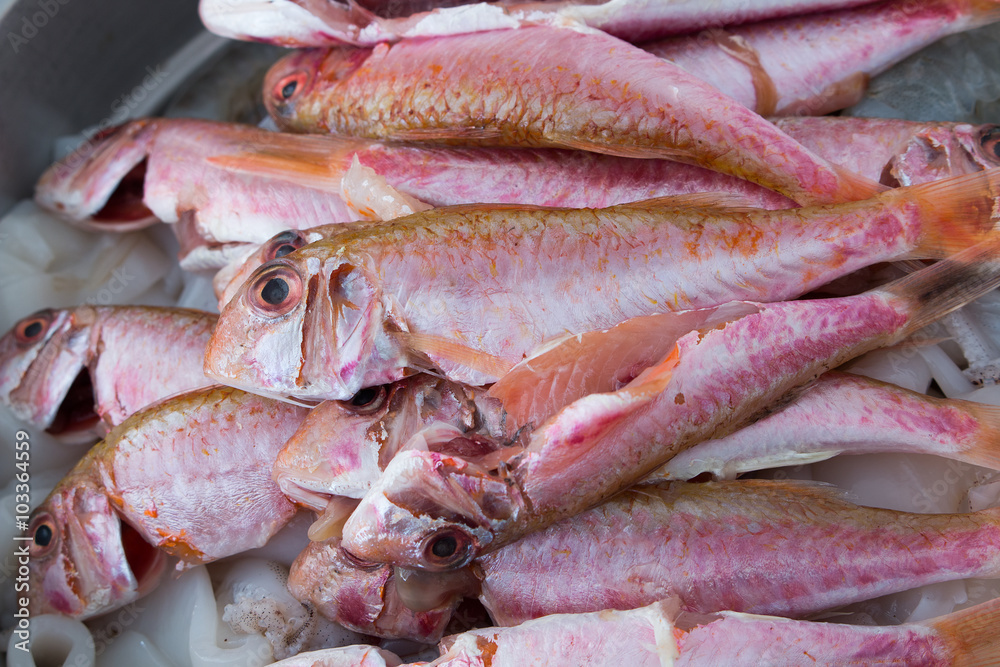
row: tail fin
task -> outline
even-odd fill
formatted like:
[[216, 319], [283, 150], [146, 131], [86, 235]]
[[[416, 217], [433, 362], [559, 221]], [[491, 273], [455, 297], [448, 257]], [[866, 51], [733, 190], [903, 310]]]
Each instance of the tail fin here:
[[956, 399], [951, 399], [951, 403], [959, 405], [974, 416], [979, 423], [976, 436], [966, 449], [956, 455], [957, 458], [974, 465], [986, 467], [995, 470], [1000, 470], [1000, 407]]
[[1000, 286], [1000, 232], [985, 242], [978, 244], [947, 259], [888, 284], [877, 290], [909, 302], [910, 317], [900, 332], [899, 339], [905, 338], [923, 327]]
[[[833, 170], [837, 175], [840, 185], [837, 191], [836, 198], [832, 201], [813, 202], [816, 203], [839, 203], [869, 199], [889, 189], [888, 187], [839, 165], [831, 165]], [[801, 205], [808, 205], [808, 202], [801, 201], [799, 197], [794, 197]]]
[[996, 198], [1000, 196], [1000, 168], [898, 189], [883, 194], [881, 198], [917, 204], [922, 224], [921, 235], [918, 245], [910, 257], [939, 258], [950, 256], [986, 239], [1000, 217]]
[[1000, 597], [964, 610], [922, 623], [935, 630], [951, 650], [952, 666], [957, 667], [986, 667], [1000, 665]]

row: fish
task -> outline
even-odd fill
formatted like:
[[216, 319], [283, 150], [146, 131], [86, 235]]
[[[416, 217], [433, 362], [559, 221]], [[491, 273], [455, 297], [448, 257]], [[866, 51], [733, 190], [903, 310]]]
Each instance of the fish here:
[[309, 2], [298, 0], [200, 0], [199, 11], [203, 22], [210, 31], [227, 38], [272, 43], [290, 47], [327, 46], [339, 44], [374, 45], [380, 42], [529, 25], [540, 22], [580, 22], [630, 41], [638, 42], [666, 35], [694, 32], [702, 29], [864, 4], [872, 0], [777, 0], [749, 3], [733, 1], [706, 3], [695, 0], [663, 2], [608, 0], [593, 2], [562, 1], [520, 2], [507, 1], [484, 3], [473, 0], [450, 0], [446, 2]]
[[[1000, 285], [999, 241], [994, 239], [874, 290], [856, 296], [764, 304], [745, 302], [707, 311], [689, 311], [701, 315], [687, 334], [671, 329], [674, 313], [652, 316], [664, 321], [663, 357], [618, 391], [587, 395], [567, 405], [532, 432], [527, 446], [506, 448], [501, 457], [462, 457], [439, 452], [404, 450], [395, 457], [343, 527], [343, 547], [360, 559], [431, 571], [452, 571], [529, 533], [591, 507], [634, 484], [681, 451], [707, 439], [722, 437], [753, 421], [829, 369], [877, 347], [896, 344], [924, 326]], [[567, 363], [587, 363], [602, 343], [589, 348], [570, 347], [571, 360], [556, 347], [528, 362], [538, 373], [518, 385], [526, 393], [544, 385], [537, 379]], [[595, 338], [614, 340], [616, 331]]]
[[964, 400], [937, 398], [864, 377], [832, 371], [822, 375], [793, 401], [758, 421], [720, 439], [706, 441], [679, 453], [646, 480], [692, 479], [707, 472], [717, 478], [732, 478], [742, 473], [774, 467], [806, 464], [828, 459], [836, 455], [887, 452], [932, 454], [1000, 470], [1000, 408]]
[[[996, 664], [1000, 653], [994, 626], [1000, 618], [1000, 604], [996, 600], [926, 621], [885, 627], [862, 626], [794, 620], [729, 611], [703, 618], [677, 611], [676, 600], [669, 599], [632, 610], [550, 615], [512, 628], [484, 628], [445, 638], [440, 644], [441, 656], [427, 667], [491, 667], [547, 665], [557, 656], [561, 663], [613, 667], [620, 665], [690, 667], [713, 665], [744, 666], [868, 665], [877, 664], [956, 666]], [[333, 667], [341, 663], [318, 660], [308, 664]]]
[[159, 584], [171, 558], [179, 569], [211, 561], [262, 545], [297, 513], [273, 482], [270, 471], [279, 450], [305, 417], [306, 409], [224, 387], [210, 387], [180, 395], [137, 412], [114, 429], [106, 439], [91, 449], [32, 513], [28, 523], [29, 551], [29, 605], [32, 615], [54, 612], [83, 620], [126, 605], [150, 592]]
[[41, 310], [20, 320], [0, 341], [0, 398], [20, 420], [38, 426], [67, 443], [94, 442], [141, 407], [172, 394], [215, 384], [202, 373], [205, 348], [218, 318], [215, 314], [187, 309], [134, 306], [81, 306], [73, 309]]
[[719, 305], [736, 299], [778, 300], [796, 297], [835, 278], [872, 263], [916, 255], [944, 256], [986, 236], [993, 225], [993, 198], [1000, 172], [991, 170], [953, 179], [888, 191], [867, 202], [774, 211], [748, 209], [712, 194], [657, 199], [595, 210], [500, 206], [444, 207], [361, 228], [298, 248], [257, 268], [224, 309], [206, 355], [206, 373], [221, 382], [271, 396], [307, 400], [347, 400], [362, 388], [395, 381], [414, 371], [432, 368], [452, 380], [476, 386], [496, 381], [533, 350], [555, 337], [607, 327], [634, 316]]
[[801, 618], [844, 605], [940, 581], [996, 576], [1000, 569], [1000, 508], [965, 514], [920, 514], [862, 507], [848, 501], [840, 489], [811, 482], [741, 480], [725, 482], [641, 484], [597, 506], [476, 559], [470, 570], [480, 582], [479, 597], [496, 625], [511, 626], [548, 614], [636, 608], [666, 597], [676, 597], [685, 611], [707, 614], [725, 610]]
[[869, 79], [940, 38], [990, 24], [1000, 18], [1000, 6], [989, 0], [931, 0], [916, 7], [909, 0], [896, 0], [853, 8], [726, 28], [713, 28], [700, 33], [643, 44], [642, 48], [681, 67], [709, 83], [728, 96], [764, 116], [820, 116], [854, 105], [863, 98]]
[[339, 538], [332, 538], [322, 542], [311, 542], [293, 562], [289, 576], [288, 589], [295, 598], [311, 606], [323, 616], [357, 632], [388, 639], [406, 639], [427, 643], [438, 641], [445, 632], [462, 597], [448, 590], [436, 599], [429, 610], [412, 610], [401, 598], [397, 590], [397, 579], [392, 566], [360, 561], [339, 547]]
[[421, 373], [388, 385], [363, 389], [349, 401], [327, 401], [312, 409], [298, 430], [287, 442], [274, 463], [274, 479], [285, 495], [298, 504], [322, 512], [326, 507], [330, 496], [360, 498], [378, 478], [387, 462], [418, 432], [431, 425], [444, 425], [456, 429], [448, 434], [472, 432], [484, 429], [487, 434], [500, 435], [499, 426], [489, 426], [499, 420], [499, 401], [489, 401], [485, 391]]
[[[425, 207], [487, 201], [544, 205], [603, 206], [657, 196], [723, 189], [745, 196], [748, 204], [781, 209], [795, 205], [789, 199], [743, 180], [664, 160], [638, 161], [625, 158], [555, 149], [431, 148], [387, 145], [372, 141], [329, 136], [300, 136], [266, 131], [251, 126], [198, 120], [157, 118], [132, 121], [91, 139], [74, 153], [47, 169], [36, 184], [35, 201], [74, 226], [94, 231], [128, 231], [160, 222], [172, 223], [181, 245], [181, 267], [190, 270], [214, 269], [243, 256], [246, 244], [259, 244], [286, 229], [304, 229], [326, 224], [386, 218], [367, 209], [365, 184], [350, 184], [355, 161], [384, 179], [388, 189], [414, 211]], [[366, 185], [382, 199], [385, 191]]]
[[[803, 205], [865, 200], [885, 187], [847, 171], [813, 154], [765, 120], [677, 66], [606, 34], [540, 25], [511, 30], [415, 40], [365, 49], [345, 47], [297, 52], [277, 62], [265, 78], [263, 100], [278, 127], [297, 133], [333, 133], [380, 140], [567, 148], [632, 157], [673, 159], [736, 176], [776, 191]], [[487, 96], [483, 94], [482, 81], [495, 81]]]

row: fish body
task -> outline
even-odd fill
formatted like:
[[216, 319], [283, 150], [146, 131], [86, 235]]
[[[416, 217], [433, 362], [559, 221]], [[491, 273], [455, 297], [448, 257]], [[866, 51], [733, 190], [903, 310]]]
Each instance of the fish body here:
[[681, 66], [735, 100], [765, 116], [775, 115], [818, 116], [842, 109], [861, 101], [869, 79], [925, 46], [945, 36], [986, 25], [1000, 18], [997, 3], [962, 0], [935, 0], [915, 6], [907, 0], [896, 0], [855, 8], [708, 31], [695, 36], [683, 36], [642, 45], [644, 49]]
[[[927, 252], [938, 257], [983, 235], [992, 225], [991, 171], [952, 180], [895, 190], [868, 201], [825, 207], [765, 211], [720, 205], [714, 195], [652, 200], [598, 210], [564, 210], [512, 206], [439, 208], [377, 225], [366, 225], [298, 249], [259, 268], [225, 308], [206, 358], [206, 372], [228, 384], [271, 395], [344, 400], [363, 388], [401, 379], [409, 368], [438, 367], [451, 379], [473, 385], [492, 383], [539, 345], [557, 336], [604, 328], [638, 315], [718, 305], [737, 299], [774, 300], [796, 297], [843, 274], [872, 263]], [[956, 232], [956, 223], [973, 227]]]
[[[742, 305], [744, 312], [732, 310], [679, 337], [667, 336], [662, 345], [674, 348], [619, 391], [590, 395], [572, 402], [534, 431], [523, 451], [513, 447], [505, 461], [479, 461], [438, 452], [405, 451], [396, 456], [344, 526], [344, 548], [362, 559], [433, 571], [451, 570], [533, 531], [592, 506], [639, 481], [678, 452], [707, 439], [721, 437], [750, 422], [826, 370], [876, 347], [892, 344], [999, 283], [1000, 271], [992, 256], [995, 241], [939, 263], [879, 289], [848, 298]], [[544, 374], [546, 362], [539, 356], [526, 362]], [[520, 389], [530, 392], [533, 385], [523, 382]], [[550, 351], [559, 360], [557, 347]], [[659, 315], [668, 323], [671, 315]]]
[[290, 0], [263, 2], [255, 0], [202, 0], [199, 9], [203, 22], [211, 32], [230, 38], [266, 42], [295, 47], [328, 46], [343, 43], [370, 45], [387, 41], [515, 27], [540, 22], [580, 22], [630, 41], [639, 41], [715, 27], [864, 4], [865, 0], [772, 0], [750, 3], [726, 1], [705, 3], [695, 0], [660, 2], [653, 0], [612, 0], [601, 2], [568, 2], [553, 0], [526, 3], [508, 2], [479, 3], [472, 0], [441, 2], [297, 2]]
[[134, 306], [111, 307], [83, 306], [69, 310], [44, 310], [23, 319], [0, 340], [0, 397], [20, 419], [47, 429], [51, 433], [68, 441], [96, 440], [140, 408], [169, 395], [213, 384], [203, 373], [204, 350], [216, 322], [217, 315], [193, 310]]
[[962, 400], [936, 398], [870, 379], [831, 371], [821, 376], [791, 402], [766, 417], [720, 439], [706, 441], [679, 453], [648, 479], [691, 479], [707, 471], [717, 477], [730, 478], [749, 471], [821, 461], [836, 455], [887, 452], [933, 454], [1000, 470], [1000, 408]]
[[667, 597], [677, 597], [686, 611], [709, 613], [725, 610], [798, 617], [939, 581], [984, 576], [1000, 571], [1000, 510], [972, 514], [928, 515], [859, 507], [843, 499], [834, 488], [809, 484], [747, 480], [716, 483], [673, 483], [635, 487], [598, 506], [525, 537], [477, 560], [472, 568], [481, 582], [480, 598], [496, 625], [509, 626], [548, 614], [636, 608]]
[[330, 132], [372, 139], [572, 148], [632, 157], [675, 159], [743, 178], [786, 195], [800, 204], [861, 200], [879, 191], [879, 185], [834, 166], [809, 151], [757, 115], [671, 63], [605, 34], [542, 26], [412, 41], [366, 49], [341, 48], [298, 52], [276, 63], [265, 80], [265, 104], [280, 128], [297, 132]]
[[83, 619], [119, 607], [143, 595], [155, 586], [169, 556], [178, 558], [182, 566], [207, 562], [262, 545], [294, 515], [295, 509], [272, 481], [270, 471], [277, 453], [305, 417], [306, 409], [222, 387], [211, 387], [178, 396], [138, 412], [113, 430], [104, 441], [93, 447], [33, 513], [28, 532], [32, 536], [30, 601], [33, 613], [55, 612]]
[[428, 664], [434, 667], [496, 667], [550, 664], [556, 655], [567, 664], [696, 667], [712, 665], [789, 667], [821, 665], [900, 665], [934, 667], [995, 664], [1000, 652], [994, 628], [1000, 614], [1000, 604], [994, 601], [923, 622], [884, 627], [861, 626], [793, 620], [726, 611], [711, 617], [694, 618], [678, 610], [673, 599], [626, 611], [603, 611], [571, 615], [555, 614], [511, 628], [484, 628], [445, 638], [441, 644], [442, 657]]

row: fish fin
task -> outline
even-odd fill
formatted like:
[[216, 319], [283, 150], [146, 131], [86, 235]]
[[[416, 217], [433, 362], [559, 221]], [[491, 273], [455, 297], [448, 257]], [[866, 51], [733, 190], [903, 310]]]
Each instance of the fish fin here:
[[956, 667], [986, 667], [1000, 664], [1000, 634], [997, 630], [1000, 626], [1000, 597], [975, 606], [920, 623], [933, 629], [952, 651], [950, 664]]
[[624, 145], [612, 146], [605, 143], [593, 141], [566, 133], [554, 132], [546, 136], [552, 146], [594, 153], [604, 154], [627, 158], [648, 159], [667, 159], [692, 164], [696, 164], [688, 152], [664, 146], [649, 147]]
[[467, 346], [452, 339], [432, 334], [407, 332], [395, 332], [394, 335], [410, 349], [429, 358], [433, 362], [440, 360], [446, 361], [464, 367], [493, 378], [498, 379], [504, 375], [515, 365], [507, 360]]
[[[891, 188], [868, 178], [839, 165], [831, 165], [832, 170], [836, 173], [841, 183], [837, 196], [836, 202], [860, 201], [871, 198]], [[805, 205], [809, 203], [805, 200], [808, 193], [804, 193], [803, 198], [793, 197], [798, 203]], [[831, 203], [827, 201], [821, 203]]]
[[631, 318], [609, 329], [564, 336], [544, 344], [513, 368], [489, 389], [488, 395], [500, 399], [509, 420], [518, 426], [542, 423], [546, 418], [574, 401], [590, 394], [610, 392], [625, 386], [670, 350], [681, 336], [701, 327], [718, 325], [755, 310], [752, 306], [741, 304], [745, 309], [724, 307], [676, 313], [667, 313]]
[[995, 0], [967, 0], [968, 7], [966, 10], [972, 17], [970, 24], [963, 26], [963, 30], [969, 30], [973, 28], [990, 24], [995, 22], [1000, 21], [1000, 4]]
[[986, 239], [994, 229], [1000, 214], [997, 208], [997, 199], [1000, 195], [1000, 168], [985, 171], [897, 189], [881, 195], [885, 199], [916, 203], [921, 221], [921, 234], [916, 248], [908, 256], [912, 258], [944, 258]]
[[875, 290], [901, 299], [909, 303], [909, 319], [897, 334], [897, 340], [904, 338], [934, 321], [993, 290], [1000, 286], [1000, 234], [996, 234], [987, 241], [978, 244], [924, 269], [903, 277]]
[[342, 173], [331, 165], [302, 161], [278, 155], [242, 153], [235, 155], [224, 155], [205, 158], [208, 162], [233, 172], [264, 176], [277, 180], [298, 184], [339, 194]]
[[705, 30], [698, 38], [708, 37], [725, 53], [744, 65], [749, 70], [753, 87], [755, 92], [755, 103], [753, 110], [761, 116], [768, 116], [774, 113], [780, 98], [773, 79], [761, 63], [759, 52], [742, 36], [731, 34], [720, 28]]
[[976, 436], [972, 438], [966, 448], [960, 452], [956, 453], [956, 457], [971, 464], [996, 470], [1000, 470], [1000, 407], [996, 406], [958, 399], [952, 399], [948, 402], [972, 414], [979, 423]]
[[719, 209], [732, 212], [755, 212], [760, 210], [750, 199], [740, 194], [724, 192], [707, 192], [665, 196], [616, 205], [616, 209], [647, 210], [669, 208], [680, 208]]

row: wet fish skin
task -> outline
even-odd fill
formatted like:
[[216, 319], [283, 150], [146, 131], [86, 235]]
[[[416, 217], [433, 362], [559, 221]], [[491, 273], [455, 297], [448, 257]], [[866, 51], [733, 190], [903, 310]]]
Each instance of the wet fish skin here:
[[[340, 48], [299, 52], [276, 63], [264, 81], [265, 104], [280, 128], [297, 132], [330, 132], [372, 139], [572, 148], [632, 157], [674, 159], [744, 178], [781, 193], [802, 204], [853, 201], [874, 195], [881, 187], [818, 158], [756, 115], [672, 64], [605, 34], [544, 26], [379, 45], [373, 49]], [[483, 80], [498, 82], [483, 96]], [[650, 81], [669, 81], [669, 85], [650, 85]]]
[[[578, 513], [634, 484], [680, 451], [707, 439], [721, 437], [756, 419], [780, 399], [835, 366], [876, 347], [892, 344], [1000, 283], [999, 242], [993, 241], [865, 294], [847, 298], [745, 305], [746, 310], [711, 328], [695, 330], [663, 345], [676, 344], [671, 352], [618, 392], [589, 395], [570, 404], [534, 432], [527, 446], [500, 463], [436, 452], [405, 451], [396, 456], [344, 526], [343, 547], [362, 559], [433, 571], [453, 570], [528, 533]], [[538, 359], [531, 359], [532, 367], [542, 368]]]
[[760, 420], [722, 438], [703, 442], [678, 454], [646, 480], [690, 479], [707, 472], [718, 478], [732, 478], [739, 474], [767, 468], [816, 462], [838, 455], [888, 452], [932, 454], [1000, 470], [1000, 408], [962, 400], [936, 398], [864, 377], [832, 371], [822, 375], [793, 401]]
[[[369, 225], [308, 245], [259, 267], [226, 306], [206, 356], [206, 372], [226, 383], [275, 396], [345, 400], [362, 388], [398, 380], [409, 371], [434, 366], [451, 379], [473, 385], [494, 382], [512, 366], [552, 337], [608, 327], [636, 315], [722, 304], [737, 299], [772, 300], [796, 297], [858, 267], [915, 253], [945, 255], [992, 229], [992, 182], [1000, 176], [995, 170], [951, 180], [890, 191], [866, 202], [775, 211], [728, 207], [715, 195], [664, 198], [601, 209], [552, 209], [515, 206], [471, 206], [434, 209], [377, 225]], [[261, 291], [267, 286], [280, 287], [280, 303], [264, 302]], [[973, 226], [956, 232], [955, 224]]]
[[117, 608], [147, 593], [156, 586], [169, 556], [180, 560], [178, 568], [206, 562], [262, 545], [294, 515], [295, 509], [272, 481], [270, 471], [278, 452], [305, 416], [304, 408], [255, 396], [227, 387], [212, 387], [183, 394], [140, 411], [115, 428], [104, 441], [93, 447], [33, 513], [29, 530], [35, 541], [30, 566], [30, 601], [34, 612], [52, 611], [84, 619]]
[[997, 3], [962, 0], [933, 0], [916, 6], [907, 0], [895, 0], [891, 2], [703, 32], [695, 36], [683, 36], [641, 45], [649, 52], [672, 61], [761, 115], [819, 116], [851, 106], [861, 99], [871, 78], [920, 49], [945, 36], [989, 24], [1000, 18]]
[[[21, 420], [52, 429], [64, 402], [80, 403], [69, 407], [80, 411], [91, 410], [101, 419], [97, 425], [83, 431], [69, 428], [61, 438], [92, 442], [140, 408], [171, 394], [213, 384], [203, 373], [204, 351], [217, 319], [215, 314], [192, 310], [137, 306], [82, 306], [70, 310], [44, 310], [23, 319], [0, 340], [0, 397]], [[82, 372], [89, 376], [91, 390], [69, 396], [74, 382]]]
[[598, 506], [525, 537], [478, 559], [472, 567], [481, 582], [480, 598], [497, 625], [510, 626], [547, 614], [636, 608], [667, 597], [677, 597], [685, 611], [710, 613], [726, 610], [791, 617], [803, 617], [846, 604], [935, 582], [980, 576], [991, 577], [1000, 570], [1000, 509], [971, 514], [928, 515], [859, 507], [834, 488], [806, 483], [743, 480], [728, 482], [642, 484]]
[[368, 3], [302, 2], [291, 0], [260, 2], [256, 0], [202, 0], [198, 9], [208, 30], [225, 37], [299, 47], [328, 46], [344, 43], [367, 45], [407, 38], [514, 27], [546, 20], [552, 22], [578, 21], [630, 41], [642, 41], [667, 35], [693, 32], [707, 28], [864, 4], [867, 0], [838, 0], [746, 2], [659, 2], [655, 0], [584, 3], [547, 0], [525, 3], [510, 2], [476, 3], [475, 7], [464, 6], [472, 2], [448, 2], [446, 7], [435, 7], [435, 3]]

